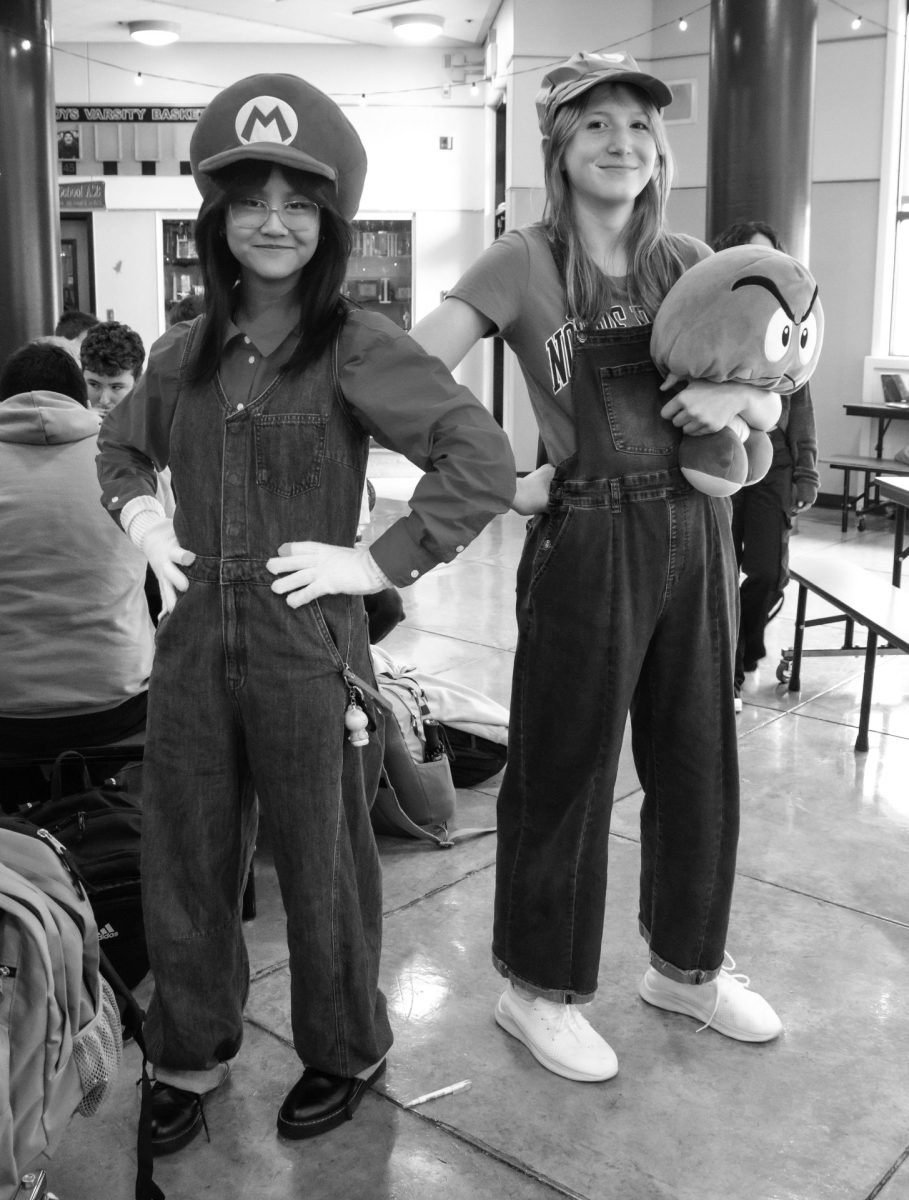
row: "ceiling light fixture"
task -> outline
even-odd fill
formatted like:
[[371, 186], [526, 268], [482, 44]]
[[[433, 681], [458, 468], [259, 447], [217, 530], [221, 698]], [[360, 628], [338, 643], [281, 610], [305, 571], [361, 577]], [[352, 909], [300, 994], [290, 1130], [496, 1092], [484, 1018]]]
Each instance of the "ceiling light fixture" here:
[[149, 20], [151, 21], [131, 21], [126, 23], [131, 38], [145, 45], [158, 47], [170, 44], [177, 41], [180, 36], [180, 26], [175, 22]]
[[393, 30], [398, 37], [412, 44], [426, 44], [439, 36], [442, 32], [444, 24], [443, 18], [435, 15], [427, 14], [410, 14], [391, 17], [391, 22]]

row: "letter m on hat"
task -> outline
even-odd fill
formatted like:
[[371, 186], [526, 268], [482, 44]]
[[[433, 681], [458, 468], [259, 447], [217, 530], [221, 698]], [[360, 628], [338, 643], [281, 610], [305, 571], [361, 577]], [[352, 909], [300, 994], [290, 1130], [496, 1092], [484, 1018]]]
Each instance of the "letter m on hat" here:
[[278, 98], [270, 96], [258, 96], [244, 104], [237, 114], [235, 127], [238, 138], [244, 144], [259, 142], [271, 142], [286, 145], [292, 142], [297, 133], [298, 123], [296, 113], [288, 103]]

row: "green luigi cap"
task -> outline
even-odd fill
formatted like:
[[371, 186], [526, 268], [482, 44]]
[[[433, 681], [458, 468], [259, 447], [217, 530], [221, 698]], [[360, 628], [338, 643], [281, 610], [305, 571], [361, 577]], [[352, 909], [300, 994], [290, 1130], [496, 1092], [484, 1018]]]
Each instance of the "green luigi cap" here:
[[203, 196], [211, 185], [211, 176], [226, 166], [247, 159], [258, 159], [318, 175], [329, 181], [338, 209], [345, 218], [352, 220], [358, 209], [366, 174], [366, 154], [357, 132], [336, 103], [324, 93], [293, 74], [259, 74], [242, 79], [222, 90], [208, 105], [196, 124], [190, 143], [190, 159], [193, 176]]
[[613, 53], [589, 53], [579, 52], [563, 63], [553, 68], [544, 76], [535, 100], [541, 132], [548, 132], [554, 111], [566, 102], [603, 83], [624, 83], [637, 87], [646, 93], [659, 110], [672, 102], [672, 92], [666, 84], [651, 75], [641, 72], [634, 58], [625, 51]]

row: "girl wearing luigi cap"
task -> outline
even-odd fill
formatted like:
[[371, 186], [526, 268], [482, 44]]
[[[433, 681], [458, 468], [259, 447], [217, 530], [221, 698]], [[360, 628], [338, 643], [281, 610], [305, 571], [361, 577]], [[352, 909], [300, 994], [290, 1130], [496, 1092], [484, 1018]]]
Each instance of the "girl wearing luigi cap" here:
[[469, 269], [438, 309], [413, 328], [412, 336], [452, 368], [480, 336], [500, 335], [519, 357], [549, 463], [519, 481], [514, 508], [532, 517], [518, 574], [518, 643], [513, 684], [508, 764], [500, 792], [493, 959], [507, 983], [495, 1009], [496, 1020], [552, 1072], [580, 1081], [609, 1080], [618, 1070], [614, 1051], [580, 1013], [597, 988], [605, 902], [609, 824], [626, 716], [630, 710], [634, 758], [642, 788], [639, 923], [651, 960], [638, 991], [651, 1005], [687, 1015], [731, 1038], [759, 1042], [777, 1037], [781, 1024], [769, 1004], [731, 973], [725, 949], [737, 845], [739, 792], [733, 688], [737, 579], [728, 501], [693, 491], [677, 469], [680, 434], [712, 433], [739, 411], [753, 427], [770, 428], [780, 412], [777, 397], [747, 386], [694, 383], [669, 400], [648, 353], [652, 319], [666, 291], [686, 269], [711, 252], [704, 243], [668, 232], [664, 220], [672, 167], [660, 110], [672, 101], [668, 87], [621, 54], [577, 54], [545, 75], [536, 101], [543, 144], [547, 206], [541, 223], [503, 234]]
[[[205, 110], [191, 138], [191, 162], [203, 199], [194, 233], [205, 284], [205, 314], [171, 329], [152, 347], [145, 377], [102, 426], [98, 462], [105, 506], [147, 556], [160, 582], [163, 605], [151, 682], [143, 794], [143, 896], [154, 988], [145, 1036], [156, 1079], [151, 1103], [153, 1147], [162, 1154], [187, 1144], [203, 1125], [201, 1097], [222, 1082], [240, 1048], [249, 973], [241, 926], [241, 894], [253, 854], [258, 800], [266, 817], [287, 920], [293, 1039], [304, 1069], [280, 1108], [278, 1130], [290, 1139], [315, 1136], [350, 1118], [366, 1087], [381, 1074], [392, 1038], [378, 979], [382, 916], [380, 868], [369, 817], [382, 759], [382, 714], [375, 706], [362, 595], [412, 582], [441, 561], [450, 561], [514, 497], [514, 465], [507, 439], [480, 403], [391, 322], [352, 307], [340, 294], [367, 162], [356, 132], [333, 100], [294, 75], [256, 75], [229, 86]], [[408, 511], [368, 548], [355, 545], [370, 435], [424, 469]], [[155, 471], [170, 466], [178, 508], [171, 522], [154, 499]]]

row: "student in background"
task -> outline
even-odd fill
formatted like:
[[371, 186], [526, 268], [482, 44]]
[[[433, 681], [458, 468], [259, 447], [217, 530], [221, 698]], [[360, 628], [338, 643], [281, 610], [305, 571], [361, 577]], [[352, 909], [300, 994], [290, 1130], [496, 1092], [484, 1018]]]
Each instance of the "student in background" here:
[[204, 296], [192, 293], [173, 303], [167, 311], [167, 326], [171, 327], [179, 322], [192, 320], [204, 311]]
[[625, 53], [577, 55], [547, 72], [536, 101], [542, 135], [547, 204], [543, 222], [499, 236], [411, 336], [452, 368], [479, 338], [498, 333], [514, 351], [522, 368], [549, 461], [520, 481], [513, 508], [532, 517], [518, 574], [518, 626], [507, 766], [499, 797], [493, 959], [507, 983], [495, 1009], [496, 1020], [550, 1071], [585, 1083], [610, 1079], [618, 1070], [616, 1054], [580, 1012], [597, 988], [605, 905], [608, 837], [615, 780], [629, 707], [636, 767], [643, 790], [639, 924], [651, 958], [638, 990], [648, 1004], [687, 1015], [734, 1039], [763, 1042], [777, 1036], [782, 1026], [771, 1006], [724, 967], [738, 833], [739, 782], [733, 688], [737, 580], [727, 501], [694, 491], [680, 474], [677, 451], [681, 434], [712, 433], [738, 412], [757, 428], [771, 428], [779, 412], [777, 399], [752, 387], [693, 382], [668, 401], [648, 352], [653, 315], [674, 280], [711, 250], [700, 241], [667, 231], [664, 218], [673, 167], [661, 114], [672, 92]]
[[[781, 415], [777, 426], [770, 433], [773, 449], [772, 465], [766, 476], [757, 483], [741, 489], [732, 496], [732, 524], [737, 564], [744, 577], [740, 586], [741, 611], [735, 661], [735, 711], [742, 711], [742, 690], [749, 673], [754, 681], [761, 660], [766, 656], [765, 629], [772, 616], [780, 609], [788, 580], [789, 542], [793, 517], [808, 510], [816, 500], [819, 484], [817, 465], [818, 450], [814, 411], [809, 387], [808, 383], [790, 396], [781, 396]], [[712, 242], [714, 251], [745, 244], [765, 245], [781, 251], [785, 249], [773, 227], [759, 220], [732, 224]]]
[[114, 321], [97, 323], [88, 330], [80, 348], [80, 357], [87, 386], [90, 406], [103, 415], [129, 395], [142, 373], [145, 357], [144, 345], [140, 336], [127, 325]]
[[54, 328], [54, 334], [76, 344], [76, 348], [80, 347], [88, 330], [99, 323], [99, 318], [94, 314], [74, 309], [68, 309], [63, 312]]
[[[115, 530], [99, 505], [95, 460], [100, 416], [88, 408], [85, 382], [79, 366], [65, 348], [35, 342], [11, 354], [0, 377], [0, 476], [3, 480], [0, 529], [0, 743], [17, 752], [52, 756], [67, 748], [107, 744], [144, 729], [154, 633], [143, 594], [146, 558]], [[15, 790], [7, 777], [3, 807], [45, 797], [36, 772], [27, 772], [29, 792]]]

